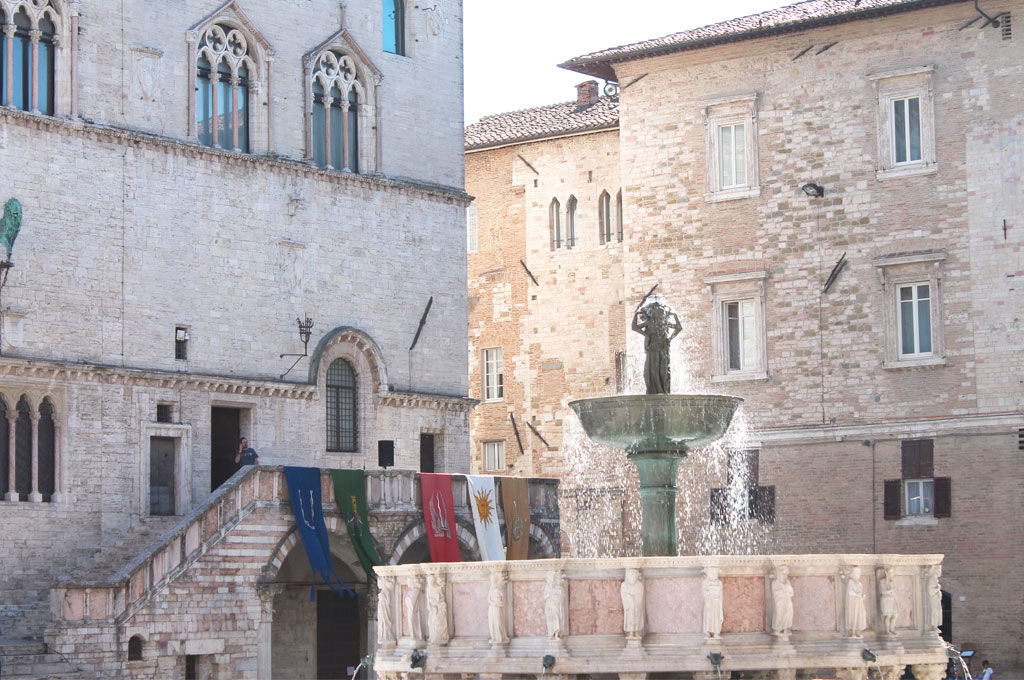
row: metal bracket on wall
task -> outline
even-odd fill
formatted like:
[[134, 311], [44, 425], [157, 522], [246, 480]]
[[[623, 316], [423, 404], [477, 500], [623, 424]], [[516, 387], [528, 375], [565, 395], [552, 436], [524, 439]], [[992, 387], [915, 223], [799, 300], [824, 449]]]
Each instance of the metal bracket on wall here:
[[429, 299], [422, 315], [412, 343], [409, 349], [410, 352], [416, 345], [420, 337], [421, 332], [424, 326], [433, 301], [433, 295]]
[[540, 286], [537, 280], [522, 259], [519, 259], [520, 263], [534, 284]]

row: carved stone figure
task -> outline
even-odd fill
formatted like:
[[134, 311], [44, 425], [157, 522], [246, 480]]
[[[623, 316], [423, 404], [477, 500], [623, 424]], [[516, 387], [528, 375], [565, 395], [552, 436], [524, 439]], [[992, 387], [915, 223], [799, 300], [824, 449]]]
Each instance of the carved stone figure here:
[[509, 641], [508, 629], [506, 615], [506, 589], [504, 572], [496, 571], [491, 574], [490, 588], [488, 596], [488, 627], [491, 645], [506, 645]]
[[704, 578], [702, 583], [703, 603], [703, 623], [705, 635], [710, 638], [716, 638], [720, 637], [723, 621], [723, 585], [718, 576], [718, 569], [714, 567], [706, 567], [704, 571]]
[[896, 634], [897, 601], [895, 584], [892, 567], [887, 567], [878, 570], [879, 610], [885, 634], [891, 636]]
[[425, 639], [423, 628], [423, 604], [422, 600], [423, 580], [422, 576], [415, 576], [410, 578], [404, 599], [404, 613], [407, 627], [413, 640], [420, 641]]
[[867, 615], [864, 601], [863, 586], [861, 580], [861, 571], [859, 567], [853, 567], [850, 571], [847, 581], [845, 595], [845, 618], [847, 635], [851, 637], [860, 637], [862, 632], [867, 626]]
[[644, 307], [637, 307], [632, 322], [632, 330], [645, 336], [644, 348], [646, 356], [644, 370], [644, 375], [647, 394], [668, 394], [671, 389], [670, 366], [670, 343], [682, 329], [678, 316], [660, 303], [655, 301]]
[[3, 217], [0, 223], [0, 242], [6, 250], [6, 261], [10, 263], [14, 243], [20, 231], [23, 218], [23, 210], [19, 201], [15, 198], [10, 198], [4, 205]]
[[445, 584], [444, 575], [440, 573], [434, 573], [429, 576], [427, 591], [427, 607], [429, 642], [436, 645], [446, 645], [450, 639], [450, 633], [448, 621], [447, 604], [445, 596]]
[[544, 610], [548, 636], [551, 640], [559, 640], [565, 637], [566, 633], [564, 624], [565, 600], [565, 585], [560, 571], [551, 571], [547, 574], [544, 593]]
[[929, 604], [926, 621], [931, 628], [938, 631], [942, 621], [941, 588], [939, 582], [939, 578], [941, 574], [941, 566], [936, 565], [929, 568], [927, 577], [926, 592]]
[[377, 625], [378, 642], [382, 645], [388, 645], [395, 642], [395, 635], [393, 614], [394, 608], [394, 579], [390, 577], [378, 577]]
[[628, 640], [641, 640], [645, 630], [645, 601], [644, 586], [641, 573], [638, 569], [626, 569], [625, 578], [620, 588], [621, 597], [623, 608], [623, 627]]
[[772, 605], [772, 632], [778, 636], [787, 636], [791, 631], [793, 620], [793, 601], [794, 589], [788, 578], [789, 570], [787, 565], [779, 565], [776, 570], [771, 583]]

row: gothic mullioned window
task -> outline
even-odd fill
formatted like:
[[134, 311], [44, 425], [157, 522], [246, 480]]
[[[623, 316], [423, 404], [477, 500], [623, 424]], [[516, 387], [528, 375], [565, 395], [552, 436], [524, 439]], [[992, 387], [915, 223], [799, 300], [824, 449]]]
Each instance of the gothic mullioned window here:
[[0, 98], [4, 105], [30, 112], [53, 115], [55, 111], [55, 79], [60, 15], [51, 0], [33, 0], [29, 2], [10, 0], [0, 0], [0, 21], [2, 28], [0, 35]]
[[248, 152], [250, 147], [249, 131], [250, 127], [250, 74], [256, 67], [249, 53], [248, 41], [241, 31], [225, 24], [214, 24], [203, 33], [198, 47], [196, 82], [196, 122], [198, 139], [203, 145], [244, 152]]
[[354, 172], [376, 172], [380, 165], [380, 146], [377, 132], [381, 127], [377, 106], [380, 95], [381, 74], [347, 30], [343, 28], [303, 57], [306, 96], [306, 158], [321, 167]]
[[357, 388], [356, 375], [353, 366], [346, 359], [337, 359], [330, 364], [326, 375], [327, 417], [327, 450], [337, 452], [353, 452], [357, 450], [357, 413], [356, 402]]
[[359, 80], [355, 62], [351, 57], [334, 50], [327, 50], [318, 58], [312, 80], [312, 110], [311, 127], [313, 160], [321, 166], [358, 172], [360, 168], [359, 159], [359, 106], [365, 99], [365, 90]]
[[3, 497], [6, 501], [59, 502], [58, 473], [57, 428], [53, 403], [48, 396], [39, 401], [25, 393], [19, 396], [15, 393], [0, 397], [0, 417], [4, 421], [0, 431], [4, 440], [0, 446], [0, 460], [3, 464], [0, 474]]

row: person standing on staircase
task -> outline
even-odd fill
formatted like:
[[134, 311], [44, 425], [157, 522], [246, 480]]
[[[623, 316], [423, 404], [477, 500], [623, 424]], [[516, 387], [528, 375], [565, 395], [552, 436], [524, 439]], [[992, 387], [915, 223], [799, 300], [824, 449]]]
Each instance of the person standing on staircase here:
[[259, 465], [259, 458], [258, 454], [253, 448], [249, 447], [248, 442], [246, 437], [241, 437], [239, 441], [239, 450], [234, 459], [239, 466], [250, 465]]

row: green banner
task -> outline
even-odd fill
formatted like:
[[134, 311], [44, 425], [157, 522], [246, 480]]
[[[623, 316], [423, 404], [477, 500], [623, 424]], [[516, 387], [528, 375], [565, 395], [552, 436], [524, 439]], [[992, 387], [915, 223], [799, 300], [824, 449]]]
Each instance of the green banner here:
[[339, 509], [346, 522], [348, 533], [367, 576], [367, 582], [371, 583], [376, 578], [372, 567], [383, 564], [370, 534], [364, 474], [363, 470], [341, 470], [331, 469], [331, 474]]

